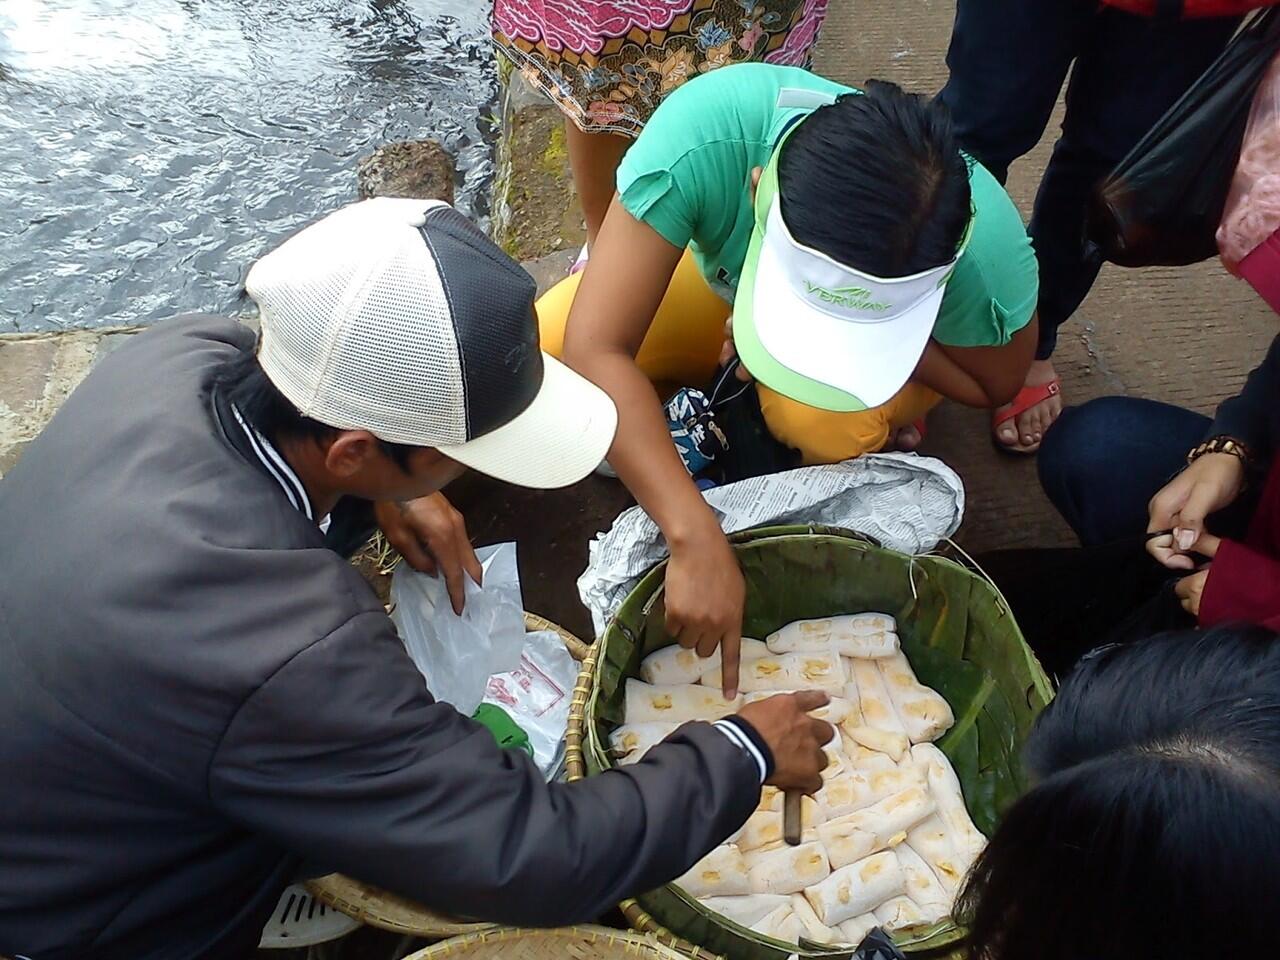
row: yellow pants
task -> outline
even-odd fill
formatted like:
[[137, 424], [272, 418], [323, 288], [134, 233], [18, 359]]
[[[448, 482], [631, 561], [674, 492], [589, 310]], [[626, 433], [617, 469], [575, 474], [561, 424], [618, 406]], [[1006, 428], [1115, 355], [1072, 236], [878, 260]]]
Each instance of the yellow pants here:
[[[838, 413], [810, 407], [756, 384], [762, 412], [770, 432], [782, 443], [800, 451], [804, 464], [832, 463], [883, 449], [893, 430], [915, 423], [940, 401], [940, 395], [925, 387], [909, 383], [883, 406], [859, 413]], [[707, 286], [688, 251], [681, 260], [636, 358], [639, 368], [652, 380], [701, 387], [709, 383], [717, 368], [729, 306]], [[555, 356], [562, 357], [566, 324], [581, 274], [566, 278], [542, 296], [537, 304], [542, 349]]]

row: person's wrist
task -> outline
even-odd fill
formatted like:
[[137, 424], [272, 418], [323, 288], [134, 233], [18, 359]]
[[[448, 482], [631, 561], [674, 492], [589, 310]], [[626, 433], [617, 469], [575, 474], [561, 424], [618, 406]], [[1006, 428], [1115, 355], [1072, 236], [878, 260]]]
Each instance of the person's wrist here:
[[770, 778], [776, 768], [775, 757], [769, 744], [752, 723], [737, 714], [722, 718], [713, 725], [719, 728], [748, 754], [758, 766], [761, 784]]

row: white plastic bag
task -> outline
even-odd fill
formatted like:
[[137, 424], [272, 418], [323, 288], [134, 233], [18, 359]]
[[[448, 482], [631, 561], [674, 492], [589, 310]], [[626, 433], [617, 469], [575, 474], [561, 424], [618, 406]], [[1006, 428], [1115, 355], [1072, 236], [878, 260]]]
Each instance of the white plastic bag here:
[[467, 577], [464, 612], [460, 617], [453, 612], [444, 580], [413, 571], [407, 564], [399, 564], [391, 584], [392, 618], [411, 658], [425, 677], [433, 697], [450, 704], [469, 717], [481, 703], [490, 675], [510, 672], [519, 666], [526, 637], [514, 542], [476, 550], [483, 569], [483, 589]]
[[519, 666], [511, 672], [496, 674], [489, 678], [483, 702], [501, 706], [528, 735], [537, 766], [550, 779], [561, 762], [573, 687], [578, 667], [559, 635], [553, 631], [539, 631], [527, 634]]

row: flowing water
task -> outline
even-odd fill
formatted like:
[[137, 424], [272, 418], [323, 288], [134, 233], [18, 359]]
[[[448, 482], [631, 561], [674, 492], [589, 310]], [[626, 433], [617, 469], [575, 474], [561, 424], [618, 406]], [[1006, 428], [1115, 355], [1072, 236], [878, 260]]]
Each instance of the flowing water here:
[[242, 278], [255, 257], [303, 224], [355, 197], [355, 161], [383, 142], [435, 136], [460, 160], [459, 206], [481, 220], [486, 216], [492, 161], [496, 80], [488, 31], [488, 3], [480, 0], [0, 0], [0, 332], [148, 323], [182, 311], [234, 312], [242, 309]]

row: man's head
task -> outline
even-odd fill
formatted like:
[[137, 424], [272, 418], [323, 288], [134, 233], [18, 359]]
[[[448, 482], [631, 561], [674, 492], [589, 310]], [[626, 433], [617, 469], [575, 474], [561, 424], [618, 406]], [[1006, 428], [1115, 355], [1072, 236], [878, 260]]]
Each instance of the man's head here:
[[581, 479], [605, 457], [616, 425], [616, 411], [605, 393], [539, 351], [532, 279], [463, 216], [439, 201], [376, 199], [347, 206], [295, 235], [252, 267], [245, 286], [260, 308], [262, 331], [256, 356], [228, 369], [222, 379], [242, 415], [267, 436], [301, 446], [334, 490], [375, 499], [406, 499], [434, 492], [468, 466], [505, 481], [532, 487], [559, 487]]
[[884, 83], [871, 83], [865, 93], [848, 94], [815, 110], [784, 133], [768, 165], [754, 176], [755, 229], [735, 302], [734, 334], [740, 357], [755, 376], [778, 392], [822, 409], [852, 412], [884, 404], [907, 381], [928, 341], [953, 267], [963, 247], [972, 217], [968, 164], [957, 146], [946, 107]]

